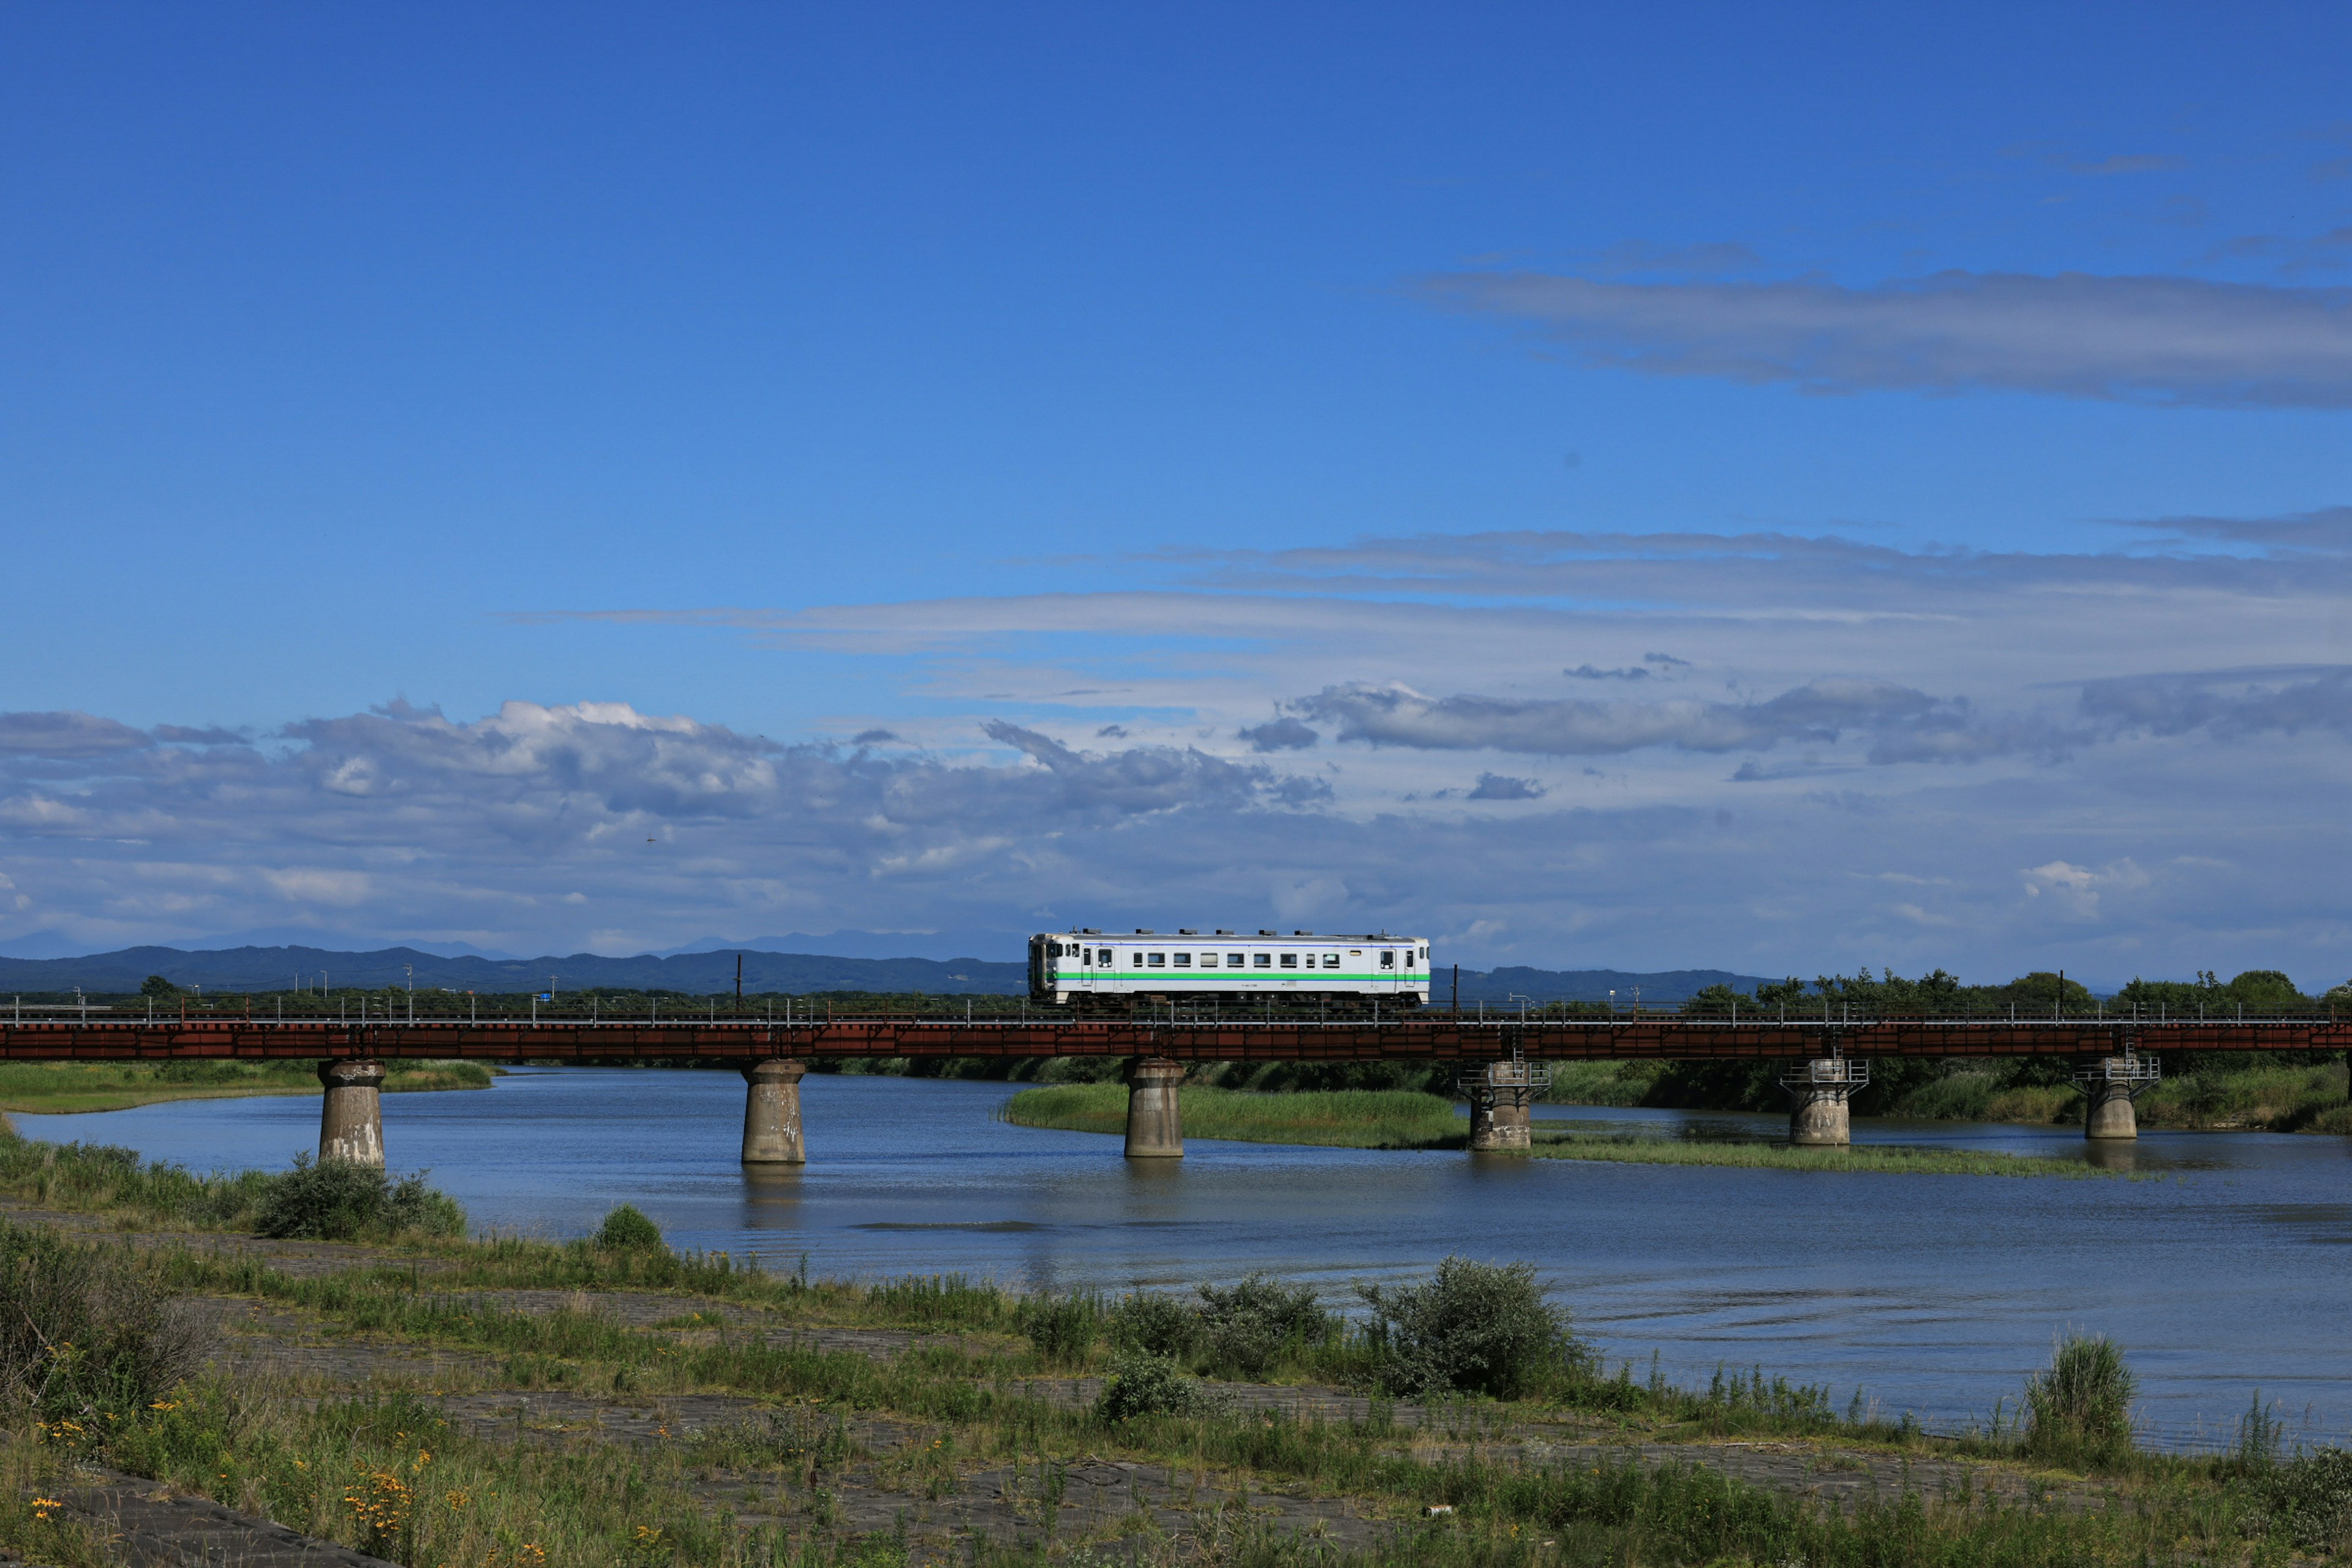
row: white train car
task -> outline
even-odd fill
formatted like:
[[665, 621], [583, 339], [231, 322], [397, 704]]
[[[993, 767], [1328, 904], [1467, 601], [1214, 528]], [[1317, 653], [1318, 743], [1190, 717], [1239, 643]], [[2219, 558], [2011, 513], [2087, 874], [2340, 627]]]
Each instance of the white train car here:
[[1092, 1011], [1125, 1011], [1148, 1003], [1239, 999], [1366, 1009], [1376, 1001], [1400, 1008], [1423, 1005], [1429, 1001], [1431, 971], [1428, 941], [1410, 936], [1257, 932], [1250, 937], [1223, 930], [1204, 933], [1188, 927], [1168, 935], [1147, 930], [1115, 935], [1091, 928], [1033, 935], [1028, 948], [1031, 999]]

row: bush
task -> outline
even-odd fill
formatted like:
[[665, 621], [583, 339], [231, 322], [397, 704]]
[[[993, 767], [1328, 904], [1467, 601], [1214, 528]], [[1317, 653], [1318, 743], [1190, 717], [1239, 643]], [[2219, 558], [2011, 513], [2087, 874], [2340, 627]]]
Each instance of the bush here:
[[340, 1240], [409, 1232], [439, 1237], [462, 1235], [464, 1213], [453, 1200], [426, 1185], [421, 1172], [393, 1182], [384, 1170], [348, 1161], [313, 1162], [309, 1153], [298, 1153], [293, 1170], [270, 1177], [254, 1216], [256, 1233], [268, 1237]]
[[1529, 1263], [1496, 1267], [1456, 1256], [1445, 1258], [1430, 1280], [1399, 1288], [1359, 1287], [1373, 1315], [1371, 1334], [1381, 1357], [1381, 1380], [1385, 1391], [1408, 1397], [1467, 1391], [1512, 1398], [1553, 1371], [1580, 1369], [1588, 1357], [1570, 1331], [1565, 1313], [1547, 1303]]
[[1015, 1309], [1015, 1323], [1048, 1363], [1059, 1365], [1082, 1365], [1092, 1351], [1104, 1315], [1099, 1298], [1088, 1292], [1075, 1291], [1064, 1296], [1043, 1294], [1025, 1299]]
[[52, 1232], [0, 1222], [0, 1387], [52, 1420], [134, 1419], [196, 1368], [199, 1361], [197, 1334], [152, 1275], [127, 1248], [73, 1242]]
[[625, 1204], [609, 1212], [593, 1239], [594, 1245], [604, 1249], [619, 1251], [658, 1249], [665, 1245], [662, 1234], [656, 1223], [633, 1205]]
[[2027, 1451], [2043, 1459], [2079, 1464], [2111, 1464], [2127, 1456], [2132, 1448], [2129, 1407], [2137, 1380], [2124, 1362], [2119, 1346], [2106, 1337], [2070, 1334], [2056, 1346], [2050, 1367], [2028, 1381], [2026, 1394]]
[[1201, 1316], [1182, 1300], [1167, 1295], [1138, 1291], [1125, 1298], [1106, 1316], [1105, 1324], [1113, 1343], [1121, 1348], [1185, 1363], [1198, 1352], [1203, 1334]]
[[2263, 1479], [2263, 1495], [2270, 1514], [2266, 1523], [2286, 1534], [2299, 1551], [2316, 1554], [2332, 1552], [2352, 1542], [2352, 1451], [2325, 1447], [2280, 1464]]
[[1167, 1357], [1129, 1352], [1118, 1357], [1097, 1403], [1095, 1414], [1107, 1422], [1119, 1422], [1135, 1416], [1161, 1415], [1190, 1415], [1218, 1414], [1232, 1408], [1231, 1396], [1223, 1392], [1208, 1388]]
[[1320, 1307], [1311, 1288], [1286, 1285], [1264, 1271], [1253, 1271], [1233, 1287], [1223, 1288], [1204, 1284], [1196, 1288], [1201, 1300], [1198, 1316], [1209, 1359], [1219, 1368], [1253, 1380], [1267, 1375], [1286, 1352], [1297, 1354], [1326, 1343], [1340, 1334], [1341, 1320]]

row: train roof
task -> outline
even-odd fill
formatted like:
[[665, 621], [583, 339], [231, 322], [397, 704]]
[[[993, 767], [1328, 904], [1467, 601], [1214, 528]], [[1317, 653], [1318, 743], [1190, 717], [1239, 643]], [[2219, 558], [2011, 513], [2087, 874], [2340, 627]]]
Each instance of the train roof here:
[[1095, 937], [1113, 941], [1130, 941], [1136, 937], [1164, 938], [1229, 938], [1251, 941], [1385, 942], [1397, 942], [1421, 940], [1416, 937], [1396, 933], [1326, 933], [1297, 929], [1287, 933], [1264, 929], [1252, 932], [1218, 929], [1205, 931], [1192, 928], [1181, 928], [1171, 932], [1142, 928], [1128, 931], [1105, 931], [1098, 928], [1069, 928], [1065, 931], [1035, 933], [1039, 935]]

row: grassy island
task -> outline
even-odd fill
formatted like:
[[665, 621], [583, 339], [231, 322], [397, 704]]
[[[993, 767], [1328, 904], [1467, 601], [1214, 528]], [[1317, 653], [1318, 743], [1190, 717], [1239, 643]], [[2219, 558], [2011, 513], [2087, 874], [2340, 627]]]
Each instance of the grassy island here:
[[[1184, 1134], [1192, 1139], [1392, 1150], [1460, 1150], [1467, 1142], [1467, 1115], [1445, 1097], [1407, 1090], [1301, 1091], [1268, 1094], [1186, 1085], [1181, 1091]], [[1887, 1173], [2089, 1177], [2112, 1173], [2074, 1159], [1891, 1145], [1859, 1145], [1844, 1148], [1795, 1148], [1784, 1144], [1553, 1131], [1538, 1124], [1531, 1157], [1622, 1163]], [[1063, 1084], [1022, 1090], [1007, 1102], [1001, 1114], [1014, 1124], [1109, 1134], [1124, 1132], [1128, 1090], [1117, 1083]]]

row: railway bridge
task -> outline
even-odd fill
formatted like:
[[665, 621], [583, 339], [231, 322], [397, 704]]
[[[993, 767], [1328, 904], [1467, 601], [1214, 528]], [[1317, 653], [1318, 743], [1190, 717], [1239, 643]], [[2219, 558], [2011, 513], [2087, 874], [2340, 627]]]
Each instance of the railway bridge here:
[[695, 1062], [740, 1069], [747, 1084], [741, 1156], [745, 1164], [800, 1164], [806, 1159], [798, 1086], [812, 1058], [1123, 1058], [1129, 1097], [1126, 1153], [1134, 1158], [1181, 1157], [1179, 1086], [1192, 1062], [1281, 1060], [1450, 1062], [1472, 1110], [1470, 1149], [1502, 1152], [1529, 1146], [1531, 1105], [1547, 1085], [1551, 1062], [1580, 1060], [1740, 1060], [1780, 1063], [1797, 1143], [1836, 1145], [1849, 1142], [1848, 1102], [1877, 1058], [2064, 1058], [2086, 1098], [2085, 1136], [2101, 1140], [2136, 1137], [2135, 1098], [2158, 1079], [2163, 1053], [2352, 1051], [2352, 1018], [1928, 1018], [1622, 1016], [1594, 1019], [1429, 1013], [1341, 1020], [1178, 1013], [1129, 1018], [729, 1016], [718, 1005], [680, 1017], [335, 1017], [60, 1016], [0, 1018], [0, 1060], [114, 1061], [317, 1059], [324, 1089], [320, 1156], [384, 1163], [380, 1090], [387, 1061], [457, 1058], [496, 1063]]

